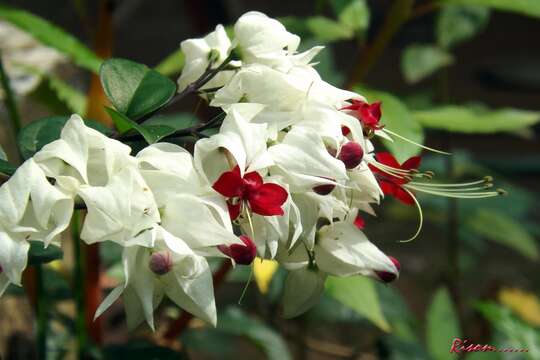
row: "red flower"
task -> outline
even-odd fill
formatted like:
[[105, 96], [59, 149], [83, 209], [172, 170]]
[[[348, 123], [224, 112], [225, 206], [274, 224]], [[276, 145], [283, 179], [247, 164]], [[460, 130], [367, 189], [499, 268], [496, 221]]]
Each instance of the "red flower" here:
[[248, 265], [252, 263], [256, 256], [257, 252], [256, 246], [252, 240], [247, 236], [243, 235], [239, 237], [245, 245], [237, 244], [233, 244], [229, 246], [223, 245], [218, 245], [218, 249], [224, 254], [230, 257], [238, 264], [244, 265]]
[[365, 227], [365, 220], [359, 215], [357, 215], [353, 223], [359, 230], [363, 230]]
[[[361, 100], [355, 99], [351, 99], [352, 104], [342, 108], [341, 110], [352, 110], [356, 118], [361, 121], [362, 125], [367, 128], [373, 130], [380, 130], [383, 126], [379, 124], [381, 116], [381, 102], [377, 102], [370, 104]], [[343, 135], [347, 135], [350, 131], [348, 128], [344, 127], [342, 129]]]
[[282, 207], [288, 196], [287, 191], [279, 185], [271, 183], [263, 183], [262, 177], [256, 172], [245, 173], [243, 178], [237, 165], [232, 171], [228, 171], [222, 174], [214, 184], [213, 189], [229, 199], [227, 202], [231, 219], [236, 219], [240, 211], [241, 201], [247, 201], [251, 210], [255, 213], [263, 216], [282, 215], [284, 214]]
[[[370, 165], [371, 170], [378, 175], [378, 182], [384, 194], [393, 196], [400, 201], [408, 205], [412, 205], [415, 203], [413, 198], [410, 193], [401, 186], [407, 183], [411, 180], [409, 179], [392, 175], [380, 169]], [[396, 169], [407, 170], [418, 169], [422, 158], [418, 156], [411, 157], [400, 165], [393, 155], [384, 151], [383, 153], [378, 153], [374, 156], [378, 162], [382, 164]]]

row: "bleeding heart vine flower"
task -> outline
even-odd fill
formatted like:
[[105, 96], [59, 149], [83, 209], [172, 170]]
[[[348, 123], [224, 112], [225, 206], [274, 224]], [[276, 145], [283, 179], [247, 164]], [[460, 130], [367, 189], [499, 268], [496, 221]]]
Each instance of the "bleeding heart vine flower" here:
[[242, 206], [248, 206], [248, 210], [252, 211], [253, 213], [265, 216], [282, 215], [284, 214], [282, 207], [288, 196], [287, 191], [282, 187], [273, 183], [264, 183], [263, 179], [258, 172], [252, 172], [241, 175], [239, 166], [235, 166], [233, 170], [223, 173], [213, 185], [213, 189], [228, 199], [227, 202], [232, 221], [237, 218], [241, 211]]
[[[382, 115], [381, 108], [381, 102], [377, 102], [370, 104], [360, 99], [351, 99], [351, 104], [343, 107], [342, 106], [341, 110], [349, 110], [349, 113], [356, 117], [361, 123], [366, 130], [373, 133], [377, 130], [381, 130], [384, 126], [379, 123]], [[350, 129], [344, 126], [343, 131], [344, 135], [349, 135]]]

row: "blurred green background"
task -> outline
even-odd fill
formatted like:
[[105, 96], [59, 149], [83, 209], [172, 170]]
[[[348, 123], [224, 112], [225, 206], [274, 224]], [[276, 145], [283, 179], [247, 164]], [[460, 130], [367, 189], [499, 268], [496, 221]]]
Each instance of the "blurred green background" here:
[[[334, 85], [356, 89], [372, 101], [383, 101], [383, 121], [388, 128], [415, 141], [454, 153], [451, 157], [424, 152], [423, 169], [434, 171], [439, 181], [460, 181], [491, 175], [508, 196], [481, 200], [452, 200], [421, 196], [426, 223], [420, 236], [414, 242], [400, 243], [416, 230], [417, 212], [388, 198], [377, 210], [379, 217], [367, 219], [366, 234], [387, 253], [398, 258], [403, 266], [399, 281], [387, 286], [359, 277], [329, 280], [322, 300], [315, 308], [298, 318], [287, 321], [280, 317], [280, 298], [285, 273], [266, 264], [257, 270], [257, 283], [251, 283], [240, 305], [239, 298], [249, 276], [249, 268], [238, 266], [216, 293], [219, 322], [214, 330], [195, 320], [172, 347], [165, 347], [160, 335], [180, 311], [167, 304], [159, 310], [160, 327], [154, 335], [145, 326], [133, 333], [127, 332], [120, 303], [104, 315], [104, 344], [91, 350], [92, 357], [109, 359], [260, 359], [455, 359], [449, 351], [454, 338], [468, 339], [471, 343], [530, 350], [525, 353], [470, 353], [464, 359], [540, 359], [540, 276], [538, 270], [540, 147], [538, 141], [540, 108], [540, 0], [332, 0], [279, 2], [250, 0], [155, 1], [141, 0], [103, 1], [77, 0], [13, 0], [0, 2], [0, 18], [33, 33], [38, 40], [65, 51], [70, 59], [39, 75], [40, 85], [16, 99], [25, 124], [43, 116], [85, 111], [92, 64], [84, 54], [68, 46], [63, 36], [35, 26], [16, 8], [38, 16], [64, 29], [89, 47], [153, 66], [174, 79], [184, 63], [177, 47], [186, 38], [203, 36], [219, 23], [230, 24], [246, 11], [258, 10], [283, 21], [289, 30], [302, 36], [302, 49], [321, 43], [327, 46], [317, 59], [320, 76]], [[47, 359], [75, 358], [75, 313], [71, 270], [73, 249], [66, 245], [63, 262], [50, 262], [44, 269], [48, 314]], [[12, 287], [0, 301], [0, 354], [7, 359], [35, 359], [35, 316], [23, 290]], [[120, 271], [120, 249], [107, 243], [101, 249], [104, 292], [116, 285]], [[10, 162], [18, 163], [15, 141], [10, 131], [5, 107], [0, 108], [1, 142]], [[405, 142], [378, 144], [395, 152], [401, 161], [418, 152], [418, 148]], [[172, 116], [189, 117], [198, 102], [195, 97], [175, 107]], [[213, 112], [200, 108], [199, 117], [211, 118]], [[4, 56], [9, 50], [6, 41], [0, 40]]]

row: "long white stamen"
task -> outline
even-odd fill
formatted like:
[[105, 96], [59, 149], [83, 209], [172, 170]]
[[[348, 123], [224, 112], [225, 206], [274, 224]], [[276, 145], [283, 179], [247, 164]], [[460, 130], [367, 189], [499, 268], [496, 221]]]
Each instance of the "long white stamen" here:
[[437, 153], [447, 155], [451, 155], [451, 153], [440, 150], [435, 149], [415, 142], [394, 132], [389, 130], [386, 128], [382, 128], [382, 132], [383, 131], [388, 134], [396, 137], [400, 139], [420, 147], [421, 148]]
[[418, 201], [412, 192], [405, 188], [402, 189], [407, 192], [411, 197], [415, 203], [417, 209], [419, 214], [419, 223], [418, 228], [415, 234], [410, 238], [406, 240], [402, 240], [399, 242], [409, 242], [415, 239], [419, 234], [420, 233], [423, 226], [423, 212], [419, 202]]
[[490, 184], [491, 182], [490, 180], [486, 179], [482, 180], [481, 180], [464, 183], [455, 183], [447, 184], [433, 183], [421, 182], [423, 183], [415, 182], [411, 182], [411, 184], [424, 186], [433, 187], [462, 187], [475, 185], [482, 184]]
[[442, 196], [446, 197], [457, 198], [467, 198], [471, 199], [484, 198], [498, 196], [502, 194], [500, 191], [472, 192], [465, 191], [461, 192], [453, 192], [441, 190], [437, 190], [433, 189], [433, 190], [415, 186], [409, 183], [402, 186], [405, 188], [429, 194]]

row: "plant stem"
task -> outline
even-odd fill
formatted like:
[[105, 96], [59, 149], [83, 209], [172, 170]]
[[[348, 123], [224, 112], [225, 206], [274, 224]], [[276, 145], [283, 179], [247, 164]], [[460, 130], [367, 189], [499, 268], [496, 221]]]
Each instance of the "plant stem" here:
[[396, 0], [390, 9], [381, 28], [371, 46], [369, 46], [365, 54], [359, 54], [360, 57], [347, 82], [346, 88], [350, 89], [355, 85], [363, 81], [366, 75], [379, 58], [381, 56], [391, 40], [403, 24], [409, 19], [415, 0]]
[[0, 49], [0, 79], [1, 85], [4, 91], [5, 97], [4, 101], [9, 115], [12, 123], [13, 129], [16, 134], [20, 131], [21, 127], [21, 119], [17, 107], [14, 95], [11, 87], [9, 78], [4, 68], [2, 54]]
[[[171, 323], [164, 336], [165, 340], [170, 342], [177, 338], [188, 326], [190, 321], [193, 317], [193, 315], [186, 311], [183, 311], [178, 319]], [[213, 274], [213, 282], [214, 290], [218, 288], [224, 281], [227, 275], [232, 268], [232, 264], [230, 260], [225, 259], [219, 269]]]
[[39, 359], [46, 359], [47, 347], [48, 315], [47, 314], [48, 310], [47, 297], [44, 291], [44, 286], [43, 269], [41, 264], [35, 265], [36, 273], [36, 302], [37, 324], [37, 331], [36, 338], [38, 355]]
[[87, 347], [88, 336], [87, 331], [85, 314], [86, 310], [85, 297], [85, 271], [84, 267], [85, 261], [81, 247], [81, 242], [79, 237], [80, 229], [80, 212], [75, 209], [73, 216], [71, 226], [74, 251], [74, 259], [75, 259], [73, 280], [74, 278], [74, 286], [76, 309], [76, 317], [75, 328], [78, 350], [78, 359], [84, 358], [84, 354]]

